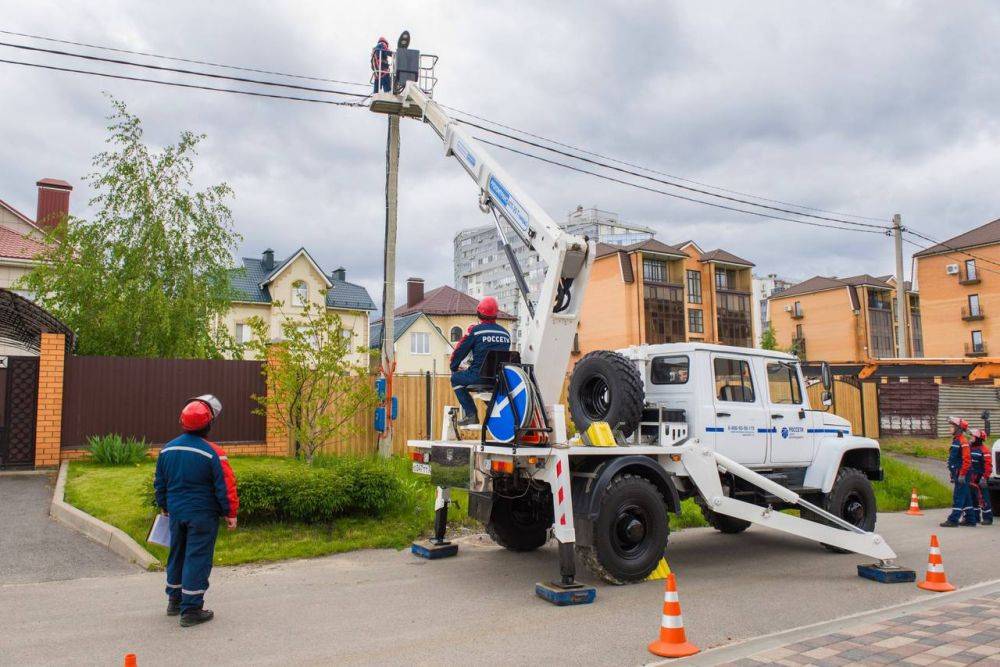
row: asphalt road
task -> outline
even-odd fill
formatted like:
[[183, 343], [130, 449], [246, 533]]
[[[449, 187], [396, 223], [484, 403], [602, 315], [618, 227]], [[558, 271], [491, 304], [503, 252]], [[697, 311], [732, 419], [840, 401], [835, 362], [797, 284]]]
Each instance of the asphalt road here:
[[51, 519], [48, 513], [53, 491], [54, 475], [0, 475], [0, 585], [135, 573], [138, 569], [89, 539]]
[[[115, 664], [127, 652], [137, 652], [141, 665], [192, 664], [641, 664], [652, 660], [644, 647], [658, 632], [662, 599], [662, 582], [616, 587], [600, 584], [595, 605], [559, 609], [533, 596], [534, 581], [554, 578], [558, 566], [553, 543], [533, 554], [512, 554], [470, 537], [457, 558], [429, 563], [404, 552], [366, 551], [306, 561], [216, 570], [207, 599], [218, 618], [208, 625], [185, 630], [164, 615], [163, 574], [149, 573], [0, 587], [0, 609], [8, 610], [0, 629], [0, 664]], [[689, 639], [704, 648], [932, 595], [910, 584], [884, 585], [857, 578], [855, 567], [864, 557], [831, 554], [810, 543], [755, 527], [740, 536], [725, 536], [706, 528], [672, 535], [668, 558], [679, 579], [680, 595]], [[939, 529], [947, 575], [959, 586], [996, 578], [1000, 528]], [[879, 529], [900, 556], [900, 562], [922, 572], [926, 565], [929, 536], [944, 512], [938, 510], [918, 519], [899, 514], [880, 516]]]

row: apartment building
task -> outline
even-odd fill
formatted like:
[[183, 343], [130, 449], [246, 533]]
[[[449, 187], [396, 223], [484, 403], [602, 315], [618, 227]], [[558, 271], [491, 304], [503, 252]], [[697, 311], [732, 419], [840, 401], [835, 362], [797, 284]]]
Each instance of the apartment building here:
[[917, 276], [925, 319], [926, 352], [929, 357], [974, 357], [997, 356], [1000, 352], [996, 347], [991, 348], [991, 342], [1000, 345], [994, 335], [1000, 335], [1000, 326], [996, 324], [1000, 311], [1000, 218], [914, 254]]
[[[510, 313], [519, 313], [521, 298], [507, 259], [501, 245], [495, 225], [489, 224], [461, 231], [454, 237], [454, 284], [457, 289], [477, 299], [490, 294], [497, 299], [500, 309]], [[609, 244], [626, 245], [652, 238], [654, 233], [650, 228], [621, 221], [617, 213], [579, 206], [559, 225], [571, 233]], [[508, 236], [531, 293], [537, 296], [544, 276], [544, 267], [537, 254], [530, 251], [515, 233], [508, 232]]]
[[752, 281], [753, 328], [753, 338], [755, 346], [760, 344], [761, 336], [769, 324], [767, 302], [770, 297], [794, 285], [796, 281], [786, 280], [773, 273], [762, 277], [754, 274]]
[[[791, 350], [804, 360], [837, 363], [863, 363], [871, 360], [897, 357], [895, 303], [896, 283], [894, 277], [863, 274], [845, 278], [815, 276], [788, 288], [768, 299], [769, 319], [779, 346]], [[909, 348], [903, 356], [924, 357], [920, 299], [908, 282], [906, 288], [910, 315]]]
[[583, 303], [574, 354], [578, 356], [597, 349], [619, 349], [630, 345], [693, 341], [703, 341], [747, 347], [753, 347], [751, 293], [752, 263], [724, 250], [703, 251], [693, 240], [671, 245], [652, 238], [624, 246], [600, 243]]

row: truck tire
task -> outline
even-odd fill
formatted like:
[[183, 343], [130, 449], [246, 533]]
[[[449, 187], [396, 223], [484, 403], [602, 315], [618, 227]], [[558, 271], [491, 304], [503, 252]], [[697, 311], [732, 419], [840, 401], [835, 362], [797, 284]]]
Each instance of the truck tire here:
[[703, 517], [710, 526], [722, 533], [727, 534], [739, 534], [751, 526], [750, 522], [719, 514], [709, 509], [705, 502], [700, 496], [696, 496], [695, 501], [699, 507]]
[[634, 363], [617, 353], [609, 351], [594, 351], [581, 358], [573, 368], [568, 391], [568, 399], [571, 415], [577, 430], [585, 431], [593, 421], [606, 421], [612, 428], [619, 427], [625, 436], [629, 436], [638, 428], [644, 404], [644, 389], [642, 379]]
[[551, 520], [544, 511], [538, 511], [526, 497], [514, 499], [497, 496], [494, 501], [490, 518], [486, 525], [486, 531], [492, 540], [500, 546], [515, 552], [524, 552], [536, 550], [544, 545], [548, 539]]
[[644, 477], [626, 473], [615, 476], [611, 481], [603, 497], [593, 529], [593, 544], [589, 546], [577, 546], [577, 552], [584, 564], [596, 575], [608, 583], [620, 585], [644, 580], [658, 565], [665, 552], [669, 534], [669, 518], [664, 499], [655, 485]]
[[[827, 511], [869, 532], [874, 531], [877, 511], [875, 493], [870, 481], [863, 471], [843, 466], [839, 471], [830, 492], [826, 494], [821, 505]], [[830, 523], [812, 513], [804, 509], [801, 513], [803, 518], [822, 523]], [[823, 544], [824, 548], [835, 553], [850, 553], [846, 550], [827, 544]]]

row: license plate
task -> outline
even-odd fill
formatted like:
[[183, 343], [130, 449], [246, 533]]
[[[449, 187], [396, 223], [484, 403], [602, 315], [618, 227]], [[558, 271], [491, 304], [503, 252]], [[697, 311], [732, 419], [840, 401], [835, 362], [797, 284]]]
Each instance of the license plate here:
[[431, 468], [429, 464], [414, 462], [412, 464], [412, 471], [417, 474], [430, 475], [431, 473]]

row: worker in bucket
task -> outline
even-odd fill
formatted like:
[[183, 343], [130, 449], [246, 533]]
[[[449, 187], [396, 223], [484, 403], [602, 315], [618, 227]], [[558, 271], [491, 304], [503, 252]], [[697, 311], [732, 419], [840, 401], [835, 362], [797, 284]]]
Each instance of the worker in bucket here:
[[[451, 383], [459, 403], [463, 410], [463, 417], [459, 422], [459, 426], [468, 426], [478, 423], [476, 404], [467, 387], [484, 383], [481, 372], [487, 353], [492, 350], [509, 350], [511, 343], [510, 333], [495, 321], [500, 311], [495, 297], [487, 296], [478, 303], [477, 312], [480, 322], [469, 327], [464, 336], [455, 347], [450, 359]], [[466, 370], [460, 370], [461, 363], [471, 354], [471, 360]]]
[[389, 43], [383, 35], [378, 41], [371, 53], [371, 63], [373, 87], [373, 93], [386, 92], [390, 92], [391, 88], [391, 74], [390, 59], [393, 53], [389, 48]]
[[987, 482], [992, 473], [992, 467], [991, 454], [986, 443], [989, 435], [982, 429], [973, 429], [970, 433], [972, 440], [970, 447], [970, 454], [972, 469], [971, 491], [977, 519], [982, 525], [992, 525], [993, 518], [990, 494]]
[[220, 517], [224, 517], [229, 530], [236, 529], [239, 501], [235, 478], [224, 449], [205, 439], [222, 409], [221, 402], [213, 395], [207, 394], [187, 400], [180, 414], [180, 423], [184, 433], [164, 446], [158, 455], [154, 483], [156, 502], [163, 514], [169, 516], [170, 548], [166, 571], [167, 616], [180, 615], [179, 623], [183, 628], [212, 620], [214, 613], [203, 606], [204, 595], [208, 587]]
[[967, 526], [972, 527], [977, 525], [977, 519], [973, 502], [971, 483], [973, 474], [971, 454], [966, 432], [968, 428], [968, 422], [962, 418], [952, 417], [948, 421], [953, 427], [953, 438], [949, 454], [948, 465], [952, 483], [954, 483], [952, 510], [946, 520], [939, 525], [943, 527]]

